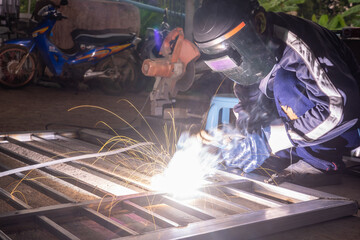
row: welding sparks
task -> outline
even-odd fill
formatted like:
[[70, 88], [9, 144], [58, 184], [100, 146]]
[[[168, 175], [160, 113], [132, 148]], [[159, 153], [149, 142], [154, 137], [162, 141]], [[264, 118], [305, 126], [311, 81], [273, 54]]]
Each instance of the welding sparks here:
[[187, 133], [183, 133], [180, 138], [177, 145], [177, 150], [168, 165], [164, 172], [153, 177], [152, 182], [152, 188], [155, 190], [171, 193], [174, 197], [183, 198], [193, 196], [196, 192], [200, 188], [206, 183], [206, 177], [210, 176], [215, 173], [215, 171], [218, 165], [219, 158], [218, 154], [211, 153], [209, 146], [203, 145], [201, 141], [195, 136], [191, 136]]

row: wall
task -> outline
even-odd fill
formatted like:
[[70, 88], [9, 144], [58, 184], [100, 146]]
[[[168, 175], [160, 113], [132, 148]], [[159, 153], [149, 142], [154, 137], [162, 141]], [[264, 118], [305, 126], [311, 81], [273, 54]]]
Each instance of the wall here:
[[[126, 33], [133, 32], [139, 34], [140, 30], [140, 18], [139, 9], [131, 4], [96, 0], [70, 0], [68, 6], [62, 6], [59, 10], [65, 16], [69, 18], [57, 22], [53, 30], [54, 35], [53, 40], [56, 45], [64, 49], [71, 48], [73, 44], [70, 33], [75, 29], [99, 30], [106, 29], [122, 29]], [[61, 2], [58, 0], [54, 2]]]

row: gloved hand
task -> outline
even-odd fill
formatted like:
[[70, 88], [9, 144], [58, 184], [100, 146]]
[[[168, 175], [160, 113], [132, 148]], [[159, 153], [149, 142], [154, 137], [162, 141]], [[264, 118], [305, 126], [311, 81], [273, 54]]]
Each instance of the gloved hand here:
[[244, 136], [234, 130], [225, 130], [227, 131], [215, 129], [209, 133], [203, 130], [198, 133], [197, 137], [203, 144], [212, 146], [218, 148], [223, 149], [227, 147], [234, 139], [239, 138], [244, 138]]
[[[241, 139], [237, 138], [232, 141], [227, 147], [221, 149], [221, 154], [226, 166], [233, 167], [241, 168], [244, 172], [248, 173], [254, 170], [262, 165], [266, 159], [270, 156], [271, 152], [268, 146], [264, 132], [260, 135], [255, 133], [249, 134], [244, 138]], [[264, 131], [270, 131], [270, 127], [262, 130]]]

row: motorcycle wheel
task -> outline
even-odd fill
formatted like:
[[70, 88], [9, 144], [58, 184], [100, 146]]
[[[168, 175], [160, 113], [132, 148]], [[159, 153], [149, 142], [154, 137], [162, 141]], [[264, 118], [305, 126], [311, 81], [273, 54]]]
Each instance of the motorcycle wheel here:
[[34, 78], [36, 71], [36, 64], [34, 56], [31, 54], [28, 56], [21, 68], [17, 72], [17, 68], [21, 60], [29, 51], [25, 48], [20, 46], [14, 45], [6, 45], [0, 49], [0, 84], [6, 87], [11, 88], [18, 88], [22, 87], [26, 85]]
[[138, 89], [137, 85], [138, 81], [138, 70], [134, 62], [129, 57], [119, 56], [114, 56], [113, 58], [109, 58], [104, 61], [97, 66], [97, 71], [105, 71], [109, 77], [106, 78], [102, 78], [101, 83], [101, 87], [104, 92], [109, 95], [119, 95], [126, 92], [136, 92]]

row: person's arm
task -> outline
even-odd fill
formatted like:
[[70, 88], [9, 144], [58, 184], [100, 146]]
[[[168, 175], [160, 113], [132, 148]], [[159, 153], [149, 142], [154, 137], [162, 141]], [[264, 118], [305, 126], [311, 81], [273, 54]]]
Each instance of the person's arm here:
[[[287, 70], [296, 72], [296, 76], [305, 87], [305, 94], [313, 106], [307, 111], [301, 115], [295, 117], [284, 125], [288, 136], [293, 145], [300, 146], [306, 146], [318, 144], [332, 139], [340, 135], [355, 124], [358, 118], [352, 118], [353, 114], [349, 113], [349, 109], [345, 112], [345, 105], [351, 101], [358, 101], [358, 93], [356, 87], [355, 80], [346, 64], [338, 57], [331, 61], [326, 58], [315, 58], [315, 56], [311, 55], [311, 51], [302, 53], [306, 54], [307, 58], [303, 60], [300, 54], [291, 49], [284, 55], [288, 60], [282, 67]], [[359, 111], [357, 108], [352, 111]]]

